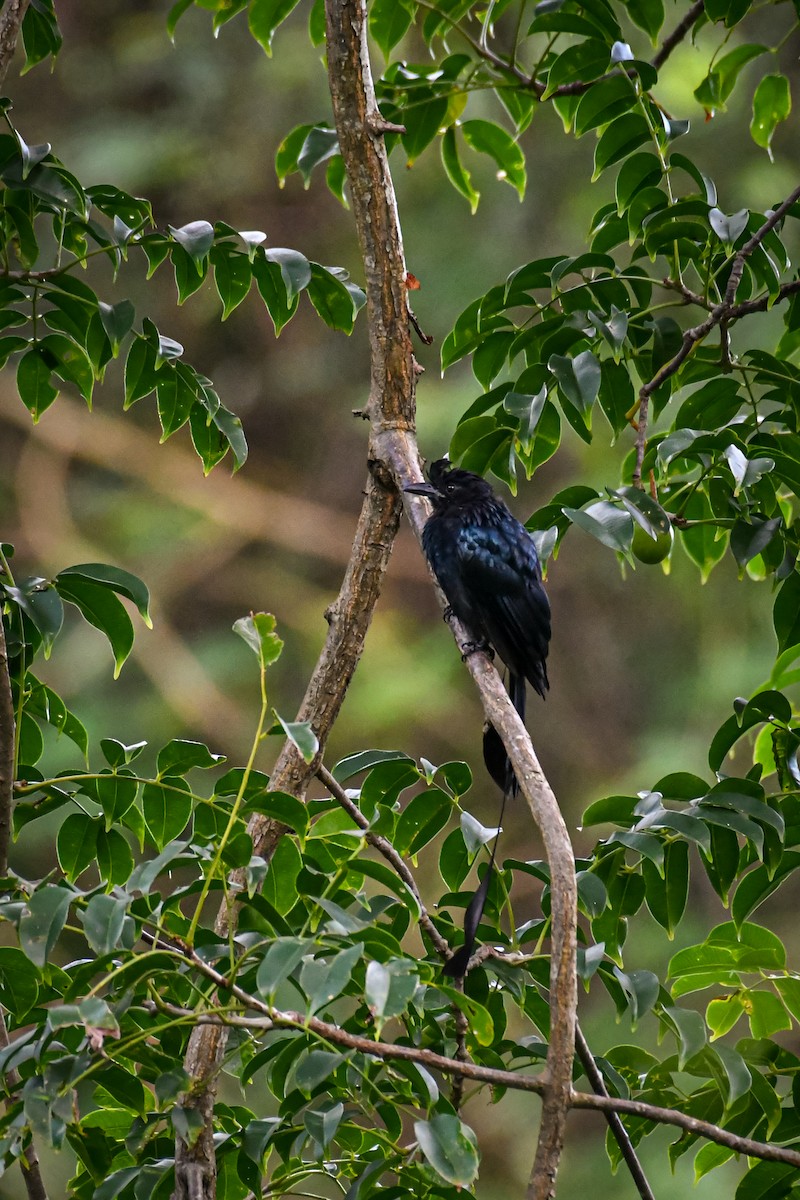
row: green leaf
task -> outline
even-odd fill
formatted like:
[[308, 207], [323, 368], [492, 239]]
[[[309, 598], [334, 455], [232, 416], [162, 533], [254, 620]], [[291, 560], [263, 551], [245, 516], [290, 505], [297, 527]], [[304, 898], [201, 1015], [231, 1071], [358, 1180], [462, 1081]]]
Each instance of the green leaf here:
[[740, 1181], [735, 1192], [735, 1200], [779, 1200], [790, 1195], [797, 1178], [797, 1168], [788, 1163], [761, 1161], [751, 1168]]
[[104, 633], [110, 643], [115, 659], [114, 678], [118, 677], [120, 671], [132, 648], [134, 637], [133, 626], [126, 610], [117, 597], [104, 586], [84, 576], [63, 574], [56, 577], [55, 584], [62, 599], [77, 607], [86, 620]]
[[38, 347], [34, 347], [24, 354], [18, 363], [16, 381], [20, 398], [31, 414], [35, 423], [53, 402], [58, 394], [58, 389], [51, 384], [51, 368]]
[[520, 148], [511, 136], [499, 126], [490, 122], [478, 119], [465, 121], [460, 128], [467, 143], [472, 149], [488, 155], [493, 158], [498, 168], [498, 178], [505, 180], [516, 189], [521, 201], [524, 196], [526, 184], [525, 158]]
[[57, 577], [56, 583], [63, 578], [78, 577], [95, 583], [127, 598], [135, 604], [146, 626], [152, 629], [152, 623], [149, 612], [149, 590], [142, 580], [128, 571], [107, 564], [95, 563], [84, 563], [65, 568]]
[[392, 48], [400, 41], [407, 31], [413, 18], [414, 11], [408, 0], [376, 0], [369, 8], [369, 31], [383, 53], [384, 57], [388, 61]]
[[[90, 946], [96, 954], [103, 955], [119, 949], [123, 944], [123, 932], [127, 920], [131, 935], [133, 922], [127, 915], [126, 910], [128, 901], [128, 897], [113, 897], [109, 895], [95, 895], [89, 902], [83, 916], [84, 933]], [[124, 948], [130, 950], [130, 944]]]
[[44, 967], [65, 924], [70, 904], [75, 897], [71, 890], [53, 885], [47, 885], [34, 893], [29, 899], [20, 921], [19, 932], [21, 948], [29, 960], [36, 966]]
[[314, 126], [308, 133], [297, 157], [297, 169], [302, 175], [305, 188], [309, 187], [311, 174], [314, 168], [339, 153], [338, 136], [335, 129], [323, 126]]
[[390, 1018], [401, 1016], [406, 1010], [419, 984], [419, 977], [413, 969], [413, 963], [402, 961], [390, 961], [387, 965], [374, 960], [369, 962], [366, 971], [365, 996], [371, 1012], [377, 1023], [379, 1036], [382, 1023]]
[[309, 1095], [345, 1061], [346, 1055], [319, 1049], [313, 1049], [299, 1060], [293, 1074], [293, 1084], [302, 1091], [305, 1095]]
[[128, 300], [123, 300], [114, 305], [98, 302], [98, 309], [100, 320], [111, 345], [114, 357], [118, 354], [120, 344], [132, 328], [135, 317], [135, 310], [133, 304]]
[[310, 959], [305, 962], [300, 974], [300, 987], [306, 996], [308, 1002], [307, 1011], [311, 1015], [317, 1012], [341, 994], [348, 984], [356, 964], [362, 956], [364, 948], [359, 943], [341, 951], [328, 961], [321, 959]]
[[599, 126], [607, 124], [635, 107], [637, 102], [635, 89], [631, 80], [624, 73], [600, 80], [587, 90], [578, 103], [575, 114], [575, 132], [578, 137]]
[[436, 836], [448, 822], [452, 809], [452, 799], [438, 788], [432, 788], [414, 797], [404, 808], [398, 819], [393, 844], [399, 855], [416, 854]]
[[168, 225], [169, 231], [173, 238], [187, 253], [196, 264], [201, 264], [207, 257], [214, 242], [214, 228], [208, 221], [198, 220], [177, 228]]
[[597, 501], [584, 510], [564, 507], [562, 511], [573, 523], [592, 535], [603, 544], [620, 553], [627, 553], [630, 549], [633, 533], [633, 522], [629, 514], [608, 501]]
[[239, 619], [233, 624], [233, 630], [242, 638], [258, 657], [262, 670], [274, 663], [280, 656], [284, 643], [275, 632], [277, 621], [271, 613], [255, 613]]
[[[133, 855], [126, 839], [115, 827], [107, 830], [99, 829], [97, 836], [97, 851], [96, 855], [99, 874], [104, 883], [109, 883], [119, 886], [126, 886], [132, 874], [134, 867]], [[132, 813], [138, 813], [137, 809], [132, 809]]]
[[188, 823], [192, 813], [193, 801], [188, 791], [188, 786], [182, 778], [176, 776], [161, 783], [145, 783], [142, 794], [142, 810], [147, 829], [159, 852], [182, 833]]
[[248, 22], [251, 34], [262, 47], [269, 57], [272, 53], [272, 42], [274, 34], [279, 26], [289, 15], [297, 5], [298, 0], [251, 0], [248, 15]]
[[778, 591], [773, 608], [773, 621], [778, 643], [778, 649], [780, 654], [791, 647], [800, 644], [800, 575], [795, 571], [787, 578]]
[[791, 1019], [780, 999], [771, 992], [756, 989], [750, 991], [747, 996], [749, 1009], [748, 1016], [752, 1037], [757, 1038], [772, 1038], [778, 1031], [792, 1029]]
[[734, 88], [738, 77], [743, 67], [749, 62], [763, 54], [768, 52], [768, 47], [754, 44], [744, 44], [715, 60], [713, 68], [694, 92], [695, 98], [711, 114], [718, 110], [725, 111], [726, 103]]
[[59, 863], [67, 879], [72, 883], [87, 868], [96, 856], [96, 844], [99, 822], [84, 812], [70, 814], [62, 823], [57, 835], [56, 848]]
[[784, 853], [777, 868], [771, 876], [766, 867], [762, 865], [747, 873], [738, 883], [731, 907], [731, 915], [737, 927], [741, 927], [743, 923], [759, 905], [781, 886], [787, 877], [800, 868], [800, 852], [789, 850]]
[[632, 21], [649, 35], [655, 46], [658, 33], [664, 22], [664, 6], [662, 0], [624, 0], [625, 6]]
[[307, 763], [312, 763], [319, 749], [319, 741], [309, 722], [287, 722], [275, 711], [276, 719], [289, 739]]
[[477, 1140], [473, 1131], [454, 1114], [437, 1112], [429, 1121], [417, 1121], [414, 1125], [414, 1133], [420, 1148], [428, 1162], [441, 1177], [458, 1188], [471, 1185], [478, 1176], [479, 1158]]
[[303, 866], [302, 859], [294, 839], [287, 835], [281, 839], [272, 857], [262, 890], [265, 898], [282, 916], [291, 911], [298, 899], [297, 880]]
[[655, 919], [665, 930], [671, 940], [683, 916], [688, 896], [689, 878], [688, 844], [684, 841], [675, 841], [665, 844], [663, 870], [660, 874], [653, 863], [646, 859], [642, 864], [642, 872], [646, 885], [645, 900], [648, 908]]
[[237, 250], [228, 243], [216, 243], [211, 249], [210, 260], [214, 270], [214, 282], [223, 305], [223, 322], [240, 305], [249, 293], [253, 277], [251, 265], [248, 255]]
[[541, 99], [548, 99], [557, 89], [579, 81], [589, 81], [606, 73], [610, 65], [610, 48], [606, 43], [596, 38], [589, 38], [567, 48], [555, 59], [549, 70], [546, 89]]
[[28, 958], [17, 947], [3, 946], [0, 950], [0, 989], [3, 995], [3, 1005], [12, 1015], [17, 1023], [21, 1023], [22, 1019], [36, 1003], [39, 992], [39, 973]]
[[176, 739], [171, 741], [159, 751], [157, 761], [158, 775], [183, 776], [192, 768], [208, 769], [225, 762], [225, 756], [212, 753], [204, 743], [182, 739]]
[[255, 983], [259, 993], [267, 999], [272, 999], [280, 985], [284, 982], [300, 963], [305, 955], [312, 954], [316, 944], [308, 939], [295, 937], [278, 937], [272, 941], [258, 967]]
[[790, 84], [788, 78], [781, 74], [774, 74], [763, 77], [753, 96], [753, 115], [750, 129], [751, 137], [756, 144], [767, 150], [771, 160], [773, 159], [771, 143], [777, 125], [788, 118], [791, 111], [791, 101]]
[[41, 636], [45, 657], [49, 657], [52, 646], [63, 624], [63, 605], [54, 585], [48, 583], [40, 577], [32, 577], [19, 580], [19, 586], [5, 585], [4, 592], [29, 618]]
[[586, 350], [571, 358], [553, 354], [546, 365], [556, 378], [561, 393], [566, 400], [584, 416], [588, 416], [599, 393], [601, 380], [601, 366], [592, 351]]
[[707, 1040], [704, 1022], [700, 1013], [694, 1010], [665, 1006], [662, 1011], [667, 1022], [676, 1034], [679, 1041], [679, 1069], [683, 1069], [688, 1061], [701, 1051], [706, 1046]]
[[595, 148], [593, 182], [610, 166], [631, 154], [641, 145], [651, 139], [650, 129], [644, 117], [638, 114], [629, 113], [620, 117], [605, 128]]
[[[472, 184], [470, 175], [461, 162], [457, 147], [455, 127], [451, 125], [445, 130], [441, 143], [441, 155], [444, 168], [448, 178], [453, 187], [469, 202], [472, 214], [477, 211], [480, 195]], [[389, 0], [389, 4], [394, 4], [395, 0]]]
[[316, 311], [331, 329], [351, 334], [358, 307], [351, 291], [332, 272], [316, 263], [311, 263], [311, 278], [307, 289], [309, 298]]

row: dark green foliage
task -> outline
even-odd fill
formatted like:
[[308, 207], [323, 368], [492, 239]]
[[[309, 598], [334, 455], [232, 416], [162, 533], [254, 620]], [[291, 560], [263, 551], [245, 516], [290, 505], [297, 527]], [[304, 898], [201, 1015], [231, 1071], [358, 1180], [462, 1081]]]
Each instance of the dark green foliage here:
[[[586, 238], [524, 263], [466, 306], [441, 346], [445, 370], [468, 357], [481, 392], [456, 422], [450, 456], [514, 487], [572, 441], [606, 437], [625, 446], [603, 492], [573, 479], [528, 519], [544, 563], [568, 535], [588, 534], [632, 564], [636, 535], [673, 536], [705, 578], [729, 549], [741, 576], [773, 587], [777, 658], [766, 685], [736, 702], [710, 743], [707, 779], [675, 767], [647, 790], [595, 800], [582, 821], [605, 834], [578, 863], [580, 980], [625, 1023], [661, 1037], [656, 1053], [622, 1042], [599, 1061], [610, 1093], [676, 1109], [762, 1142], [797, 1146], [800, 1060], [775, 1037], [800, 1023], [800, 966], [757, 912], [800, 868], [800, 731], [792, 691], [800, 676], [800, 582], [797, 565], [800, 482], [800, 292], [789, 252], [797, 242], [798, 200], [776, 195], [781, 212], [725, 209], [695, 152], [691, 124], [747, 95], [753, 141], [771, 155], [792, 107], [784, 44], [797, 54], [797, 5], [777, 4], [782, 40], [762, 45], [752, 0], [707, 0], [694, 25], [717, 39], [687, 113], [667, 114], [660, 91], [670, 57], [658, 49], [689, 5], [666, 12], [661, 0], [474, 4], [471, 0], [373, 0], [368, 28], [386, 63], [376, 90], [395, 160], [410, 164], [438, 145], [444, 176], [475, 212], [488, 167], [524, 199], [529, 162], [525, 134], [543, 104], [555, 107], [567, 137], [594, 139], [593, 179], [603, 193]], [[371, 1040], [453, 1057], [463, 1012], [466, 1052], [476, 1065], [535, 1073], [542, 1066], [549, 1027], [550, 872], [546, 863], [507, 856], [490, 885], [479, 938], [499, 950], [468, 974], [463, 993], [443, 982], [440, 938], [454, 944], [494, 834], [467, 811], [472, 776], [466, 763], [419, 763], [404, 752], [355, 748], [331, 770], [346, 792], [307, 801], [274, 790], [252, 763], [264, 736], [287, 737], [310, 764], [320, 748], [311, 722], [285, 720], [269, 705], [268, 671], [283, 649], [272, 616], [251, 613], [233, 627], [256, 656], [262, 696], [249, 763], [226, 768], [220, 748], [178, 738], [153, 751], [109, 738], [92, 747], [82, 721], [36, 673], [75, 611], [107, 637], [118, 674], [134, 641], [129, 604], [149, 623], [147, 587], [130, 572], [102, 563], [77, 564], [49, 577], [14, 577], [10, 545], [0, 553], [0, 597], [16, 723], [14, 831], [58, 812], [57, 869], [44, 879], [3, 878], [0, 914], [10, 934], [0, 949], [0, 981], [11, 1044], [0, 1052], [8, 1102], [0, 1119], [0, 1153], [10, 1169], [30, 1137], [74, 1151], [76, 1200], [170, 1196], [177, 1136], [191, 1145], [201, 1131], [181, 1062], [199, 1017], [233, 1019], [227, 1070], [273, 1097], [273, 1115], [217, 1100], [218, 1196], [294, 1194], [332, 1176], [347, 1197], [463, 1197], [478, 1176], [479, 1149], [443, 1081], [421, 1061], [385, 1058]], [[107, 184], [85, 188], [44, 145], [26, 145], [4, 102], [0, 155], [0, 363], [14, 372], [20, 399], [37, 422], [67, 386], [89, 405], [113, 358], [124, 358], [124, 407], [154, 395], [164, 440], [186, 426], [207, 473], [230, 451], [236, 469], [248, 456], [241, 423], [179, 344], [82, 268], [99, 257], [116, 280], [129, 260], [152, 274], [171, 263], [179, 305], [212, 280], [226, 321], [256, 288], [279, 335], [304, 293], [328, 327], [350, 333], [365, 295], [343, 272], [218, 220], [158, 229], [149, 203]], [[294, 172], [346, 202], [343, 160], [329, 115], [312, 114], [280, 141], [275, 164], [280, 185]], [[692, 880], [706, 877], [720, 903], [719, 924], [673, 954], [664, 979], [631, 961], [626, 942], [632, 920], [670, 938], [683, 931]], [[268, 55], [297, 0], [197, 0], [216, 31], [239, 14]], [[26, 70], [57, 52], [61, 41], [52, 0], [31, 0], [22, 29]], [[789, 1195], [798, 1175], [792, 1165], [755, 1160], [743, 1165], [737, 1200]], [[671, 1162], [692, 1149], [698, 1179], [728, 1160], [734, 1151], [684, 1131], [669, 1146]], [[446, 893], [422, 898], [411, 880], [419, 854], [434, 854]], [[242, 917], [227, 939], [213, 925], [234, 871]], [[257, 813], [284, 831], [269, 857], [258, 854], [247, 822]], [[308, 21], [313, 45], [324, 41], [324, 7], [316, 0]], [[193, 0], [177, 0], [166, 20], [170, 35]], [[655, 1123], [630, 1120], [633, 1142], [646, 1140]], [[422, 41], [432, 57], [409, 63], [403, 50]], [[770, 309], [781, 313], [781, 335], [764, 334]], [[44, 753], [60, 735], [53, 772]], [[530, 918], [531, 881], [542, 905]]]

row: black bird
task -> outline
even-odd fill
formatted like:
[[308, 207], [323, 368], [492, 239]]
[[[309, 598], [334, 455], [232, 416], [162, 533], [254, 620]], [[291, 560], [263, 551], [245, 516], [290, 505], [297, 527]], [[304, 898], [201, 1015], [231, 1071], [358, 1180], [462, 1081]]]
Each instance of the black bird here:
[[407, 485], [405, 492], [429, 497], [434, 507], [422, 534], [423, 549], [455, 616], [469, 629], [477, 648], [490, 648], [502, 659], [509, 671], [508, 690], [515, 707], [524, 720], [526, 679], [543, 698], [549, 686], [546, 661], [551, 633], [550, 605], [542, 583], [541, 567], [533, 538], [481, 476], [452, 466], [446, 458], [434, 462], [429, 469], [429, 483]]
[[[431, 464], [428, 482], [406, 486], [407, 493], [428, 496], [434, 509], [423, 530], [423, 549], [454, 614], [468, 629], [476, 647], [496, 652], [509, 669], [508, 691], [515, 708], [525, 720], [526, 679], [543, 698], [549, 686], [546, 663], [551, 631], [549, 602], [542, 583], [541, 568], [533, 539], [481, 476], [452, 466], [445, 458]], [[487, 870], [466, 911], [464, 923], [464, 943], [443, 967], [446, 974], [460, 978], [466, 973], [493, 873], [496, 840]], [[483, 751], [487, 771], [503, 792], [503, 802], [518, 790], [517, 781], [501, 740], [491, 723], [484, 728]]]

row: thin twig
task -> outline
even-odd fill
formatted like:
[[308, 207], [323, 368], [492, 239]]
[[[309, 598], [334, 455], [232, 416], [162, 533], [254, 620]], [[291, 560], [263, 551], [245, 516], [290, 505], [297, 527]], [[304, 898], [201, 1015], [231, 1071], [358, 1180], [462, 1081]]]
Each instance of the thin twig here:
[[[49, 1200], [43, 1180], [37, 1151], [32, 1137], [20, 1160], [20, 1165], [26, 1189], [28, 1200]], [[21, 1077], [15, 1067], [11, 1066], [6, 1069], [5, 1078], [6, 1087], [11, 1094], [20, 1087], [22, 1082]], [[0, 1049], [6, 1049], [10, 1044], [7, 1028], [4, 1015], [0, 1009]]]
[[[656, 1200], [628, 1133], [617, 1112], [607, 1108], [606, 1119], [642, 1200]], [[597, 1066], [590, 1048], [578, 1024], [576, 1024], [576, 1051], [595, 1096], [609, 1097], [603, 1076]]]
[[651, 61], [651, 65], [658, 70], [685, 37], [703, 11], [704, 7], [704, 0], [695, 0], [690, 9], [681, 20], [671, 34], [666, 37], [660, 48]]
[[365, 833], [365, 840], [383, 856], [414, 897], [420, 912], [419, 923], [428, 936], [436, 951], [445, 962], [451, 956], [451, 951], [446, 939], [442, 936], [432, 921], [423, 902], [413, 875], [397, 851], [388, 839], [371, 831], [368, 819], [350, 798], [326, 767], [320, 764], [316, 772], [318, 777], [343, 809]]

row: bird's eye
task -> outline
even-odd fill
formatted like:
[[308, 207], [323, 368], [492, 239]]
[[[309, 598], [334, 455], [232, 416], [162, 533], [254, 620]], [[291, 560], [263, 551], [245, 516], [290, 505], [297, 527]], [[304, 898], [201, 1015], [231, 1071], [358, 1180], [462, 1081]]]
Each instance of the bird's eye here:
[[451, 482], [447, 483], [445, 488], [446, 492], [451, 493], [455, 492], [455, 484]]

